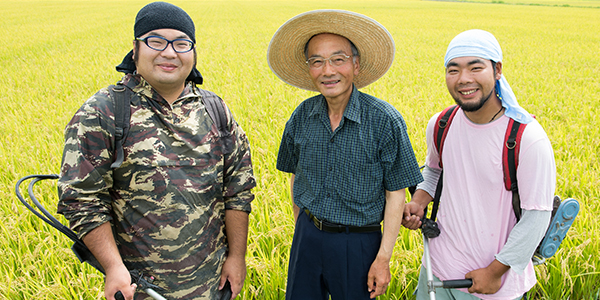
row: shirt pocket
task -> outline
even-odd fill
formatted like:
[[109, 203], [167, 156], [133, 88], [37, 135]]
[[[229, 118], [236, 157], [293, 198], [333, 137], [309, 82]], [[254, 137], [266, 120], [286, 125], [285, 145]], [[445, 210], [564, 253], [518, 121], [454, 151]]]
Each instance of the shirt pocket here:
[[373, 201], [381, 192], [383, 177], [383, 171], [379, 163], [363, 163], [361, 164], [355, 161], [350, 163], [351, 164], [344, 168], [344, 172], [340, 172], [340, 178], [337, 178], [339, 183], [337, 193], [342, 196], [343, 200], [356, 203], [367, 203]]

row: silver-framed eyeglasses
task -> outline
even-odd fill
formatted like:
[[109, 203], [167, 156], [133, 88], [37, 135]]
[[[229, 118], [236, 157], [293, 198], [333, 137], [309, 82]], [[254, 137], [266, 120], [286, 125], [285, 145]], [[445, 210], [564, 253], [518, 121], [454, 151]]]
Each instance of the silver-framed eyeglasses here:
[[159, 51], [164, 51], [170, 43], [175, 52], [180, 53], [185, 53], [190, 51], [194, 49], [194, 42], [188, 39], [184, 39], [180, 38], [172, 40], [169, 40], [163, 37], [157, 36], [150, 36], [143, 38], [136, 38], [136, 40], [144, 42], [148, 47], [154, 50]]
[[311, 69], [318, 69], [322, 68], [327, 60], [331, 66], [338, 67], [342, 66], [348, 62], [352, 56], [350, 56], [343, 54], [336, 54], [334, 55], [333, 55], [328, 58], [316, 57], [312, 57], [306, 61], [306, 62]]

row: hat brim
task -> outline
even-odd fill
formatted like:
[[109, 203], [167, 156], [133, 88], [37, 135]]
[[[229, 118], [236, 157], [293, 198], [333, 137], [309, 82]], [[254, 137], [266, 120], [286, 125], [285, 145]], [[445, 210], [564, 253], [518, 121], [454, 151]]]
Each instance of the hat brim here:
[[362, 88], [374, 82], [386, 73], [393, 61], [395, 52], [395, 45], [392, 37], [386, 28], [373, 19], [357, 13], [341, 10], [314, 10], [295, 16], [282, 25], [273, 36], [269, 45], [267, 56], [269, 67], [283, 81], [293, 86], [310, 91], [318, 91], [309, 75], [303, 48], [312, 36], [322, 33], [333, 33], [349, 39], [357, 48], [360, 56], [360, 70], [358, 75], [354, 77], [354, 83], [357, 88]]

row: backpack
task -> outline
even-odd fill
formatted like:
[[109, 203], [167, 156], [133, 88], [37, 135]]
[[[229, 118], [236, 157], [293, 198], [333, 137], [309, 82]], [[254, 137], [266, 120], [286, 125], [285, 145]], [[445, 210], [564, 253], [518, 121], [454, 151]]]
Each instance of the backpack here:
[[[131, 88], [119, 82], [115, 85], [110, 85], [108, 89], [114, 105], [115, 127], [115, 160], [111, 165], [111, 169], [118, 168], [124, 161], [123, 143], [129, 131], [130, 127], [131, 110], [128, 109], [132, 99], [139, 96], [131, 90]], [[227, 130], [227, 117], [224, 106], [222, 105], [220, 97], [213, 93], [202, 89], [198, 89], [208, 114], [216, 125], [218, 129], [220, 136], [224, 136], [228, 135]]]
[[[522, 135], [527, 125], [510, 118], [505, 135], [502, 159], [504, 176], [505, 189], [512, 191], [512, 202], [513, 210], [518, 222], [521, 216], [520, 200], [518, 192], [518, 187], [516, 173], [518, 166], [518, 160]], [[439, 165], [443, 172], [442, 153], [445, 139], [447, 135], [449, 127], [457, 111], [458, 105], [452, 105], [443, 110], [439, 115], [436, 121], [436, 125], [434, 131], [434, 143], [439, 155]], [[439, 196], [441, 196], [442, 180], [441, 175], [436, 192], [437, 203], [434, 203], [434, 208], [436, 212], [439, 201]], [[436, 218], [432, 210], [432, 219]]]
[[[33, 187], [38, 181], [49, 179], [57, 179], [60, 177], [54, 173], [49, 175], [30, 175], [22, 178], [16, 183], [15, 192], [20, 201], [33, 213], [42, 220], [62, 233], [73, 241], [72, 250], [76, 256], [82, 263], [86, 262], [104, 275], [105, 271], [86, 245], [78, 237], [76, 233], [52, 216], [36, 198], [33, 192]], [[130, 124], [131, 110], [129, 109], [131, 101], [135, 97], [140, 97], [127, 86], [120, 83], [114, 85], [110, 85], [108, 89], [110, 95], [113, 100], [113, 105], [115, 120], [115, 161], [111, 165], [111, 169], [118, 168], [124, 161], [123, 143], [130, 129]], [[215, 124], [219, 132], [219, 136], [226, 136], [230, 134], [227, 131], [227, 117], [224, 105], [220, 102], [222, 101], [216, 94], [202, 89], [198, 89], [208, 114]], [[144, 274], [137, 270], [130, 270], [130, 274], [132, 282], [137, 283], [139, 289], [143, 290], [151, 294], [152, 298], [159, 299], [166, 299], [156, 292], [165, 290], [151, 283], [153, 278], [148, 279]], [[29, 204], [21, 194], [20, 187], [23, 182], [30, 179], [34, 179], [29, 183], [29, 197], [34, 204], [35, 208]], [[231, 296], [231, 291], [228, 280], [221, 299], [229, 299]], [[120, 291], [115, 294], [115, 299], [125, 299]]]
[[[553, 200], [553, 208], [550, 221], [544, 237], [540, 242], [532, 258], [534, 265], [542, 264], [548, 258], [554, 255], [578, 213], [579, 209], [578, 201], [572, 198], [562, 201], [559, 196], [555, 196]], [[502, 158], [505, 189], [512, 191], [512, 204], [514, 212], [518, 222], [521, 216], [520, 200], [518, 192], [518, 187], [516, 173], [518, 166], [518, 159], [522, 135], [527, 125], [516, 121], [511, 118], [507, 126], [504, 141], [503, 153]], [[434, 142], [440, 158], [439, 166], [442, 170], [437, 185], [430, 218], [424, 217], [421, 229], [424, 235], [430, 238], [436, 237], [441, 233], [435, 221], [443, 186], [443, 171], [442, 154], [444, 142], [450, 125], [457, 111], [457, 105], [453, 105], [443, 110], [437, 118], [434, 133]], [[416, 187], [410, 187], [410, 191], [413, 195]], [[424, 215], [427, 216], [427, 208]]]

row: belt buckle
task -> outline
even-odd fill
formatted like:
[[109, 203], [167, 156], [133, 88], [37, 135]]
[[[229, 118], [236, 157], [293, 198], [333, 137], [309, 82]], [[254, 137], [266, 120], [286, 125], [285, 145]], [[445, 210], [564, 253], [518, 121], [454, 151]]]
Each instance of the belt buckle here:
[[323, 221], [313, 216], [313, 222], [316, 227], [321, 231], [323, 230]]

